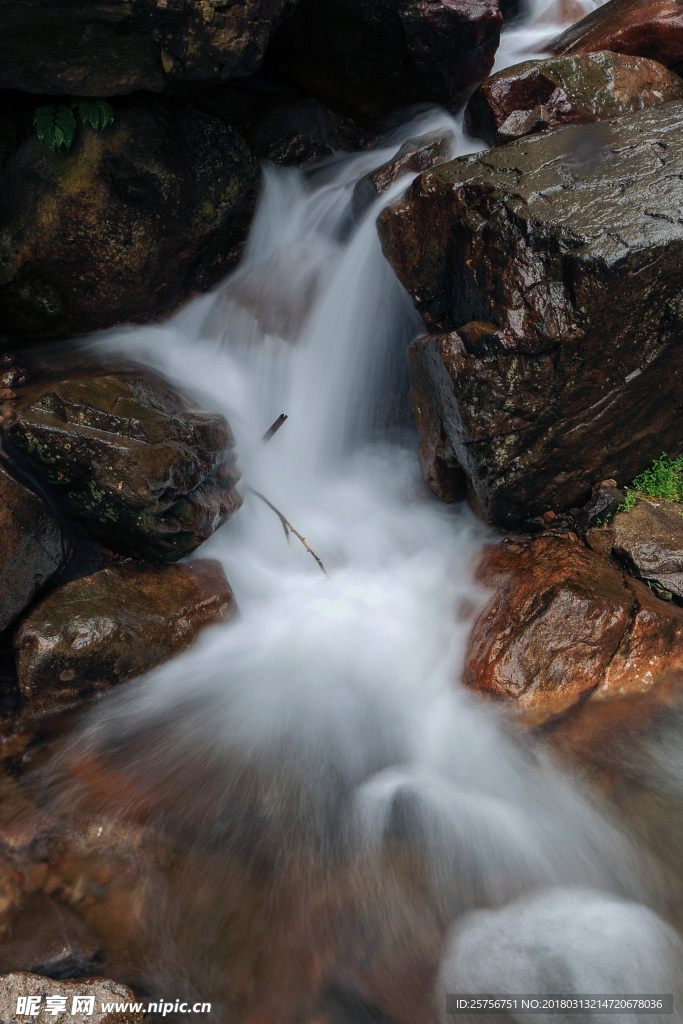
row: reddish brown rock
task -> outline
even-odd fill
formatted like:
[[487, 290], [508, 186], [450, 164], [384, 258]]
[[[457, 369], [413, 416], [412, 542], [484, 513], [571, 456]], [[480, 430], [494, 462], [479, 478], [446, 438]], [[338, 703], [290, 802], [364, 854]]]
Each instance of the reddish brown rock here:
[[463, 678], [467, 686], [514, 702], [529, 723], [538, 724], [564, 712], [580, 701], [607, 701], [648, 692], [658, 680], [683, 667], [683, 610], [657, 600], [643, 584], [629, 579], [580, 544], [549, 535], [526, 544], [511, 544], [490, 550], [479, 572], [483, 582], [494, 589], [493, 597], [473, 628]]
[[588, 124], [683, 97], [683, 80], [655, 61], [602, 51], [595, 53], [528, 61], [504, 70], [486, 80], [473, 94], [466, 109], [465, 122], [469, 132], [493, 146], [533, 132], [568, 124]]
[[544, 48], [554, 54], [568, 54], [610, 50], [621, 53], [649, 58], [674, 69], [679, 69], [683, 63], [683, 8], [678, 0], [610, 0], [585, 17], [549, 43], [544, 44]]
[[633, 480], [663, 449], [675, 456], [683, 449], [677, 412], [683, 369], [683, 350], [678, 343], [683, 315], [680, 276], [683, 265], [683, 226], [678, 218], [683, 192], [683, 102], [675, 101], [599, 124], [570, 126], [511, 142], [484, 154], [462, 157], [421, 174], [401, 199], [381, 212], [378, 225], [384, 251], [433, 335], [415, 342], [411, 356], [414, 388], [431, 406], [419, 416], [433, 426], [421, 438], [444, 467], [464, 469], [474, 507], [488, 520], [515, 529], [549, 509], [559, 512], [584, 504], [596, 479]]
[[554, 0], [538, 19], [537, 24], [552, 24], [561, 25], [572, 24], [578, 21], [587, 15], [590, 9], [587, 5], [580, 2], [580, 0]]
[[15, 479], [0, 464], [0, 631], [4, 630], [22, 612], [38, 591], [66, 565], [71, 553], [70, 545], [52, 511], [44, 500]]
[[603, 553], [607, 552], [624, 563], [634, 575], [652, 582], [664, 591], [683, 599], [683, 506], [672, 502], [641, 500], [629, 511], [619, 512], [606, 527], [596, 529], [589, 534], [588, 541], [591, 547]]
[[[26, 971], [54, 978], [82, 977], [96, 974], [101, 960], [101, 945], [81, 918], [69, 907], [48, 896], [36, 894], [26, 897], [7, 923], [0, 942], [0, 973]], [[46, 878], [49, 873], [48, 864], [43, 864]]]
[[442, 132], [433, 132], [426, 135], [407, 140], [392, 159], [360, 180], [355, 186], [352, 198], [352, 206], [355, 216], [361, 216], [370, 205], [380, 196], [387, 192], [399, 178], [411, 172], [415, 174], [447, 161], [453, 139], [449, 134]]
[[503, 19], [496, 0], [320, 0], [300, 0], [293, 15], [276, 33], [268, 57], [283, 75], [334, 108], [368, 123], [399, 107], [425, 100], [453, 107], [463, 102], [472, 86], [488, 74], [493, 64]]
[[219, 562], [202, 560], [171, 566], [127, 562], [67, 583], [43, 600], [20, 625], [14, 636], [19, 687], [24, 712], [30, 714], [69, 704], [86, 695], [106, 689], [145, 672], [189, 646], [204, 627], [231, 616], [237, 611], [233, 595]]

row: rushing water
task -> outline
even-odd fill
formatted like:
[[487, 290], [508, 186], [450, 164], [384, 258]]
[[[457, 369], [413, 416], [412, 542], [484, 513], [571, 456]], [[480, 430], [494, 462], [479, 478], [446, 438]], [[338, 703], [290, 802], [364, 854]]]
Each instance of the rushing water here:
[[[151, 988], [197, 992], [218, 1006], [214, 1020], [286, 1021], [315, 971], [339, 986], [358, 990], [406, 1023], [435, 1019], [428, 994], [444, 948], [440, 987], [446, 991], [680, 992], [680, 947], [675, 932], [654, 913], [667, 911], [658, 873], [606, 806], [601, 806], [540, 745], [509, 731], [501, 714], [480, 704], [458, 684], [467, 633], [482, 597], [471, 572], [488, 532], [464, 507], [446, 507], [431, 498], [420, 480], [407, 410], [407, 344], [420, 330], [420, 321], [381, 254], [374, 221], [384, 199], [353, 224], [349, 206], [355, 181], [391, 156], [403, 140], [434, 128], [450, 133], [453, 155], [479, 149], [443, 111], [429, 111], [401, 130], [384, 150], [338, 157], [309, 172], [266, 168], [262, 196], [243, 262], [225, 283], [160, 326], [112, 331], [92, 343], [98, 352], [126, 353], [163, 372], [206, 406], [226, 413], [237, 436], [245, 496], [244, 508], [197, 553], [222, 560], [241, 609], [237, 620], [209, 631], [189, 653], [99, 701], [59, 762], [92, 757], [124, 773], [115, 811], [125, 817], [144, 791], [150, 819], [194, 853], [154, 897], [149, 924], [153, 950], [140, 972]], [[306, 537], [326, 566], [327, 576], [294, 537], [287, 543], [279, 519], [252, 491], [263, 492]], [[264, 992], [243, 981], [242, 953], [259, 944], [248, 964], [266, 958]], [[537, 46], [538, 31], [506, 36], [503, 57]], [[85, 799], [82, 785], [58, 783], [58, 802], [73, 807]], [[255, 861], [266, 874], [267, 913], [254, 895]], [[267, 445], [260, 438], [282, 411], [290, 418]]]

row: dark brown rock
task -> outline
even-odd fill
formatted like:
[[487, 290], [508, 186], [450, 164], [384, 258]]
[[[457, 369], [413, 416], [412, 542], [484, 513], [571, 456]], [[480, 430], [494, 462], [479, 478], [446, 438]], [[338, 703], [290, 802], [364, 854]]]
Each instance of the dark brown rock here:
[[144, 673], [190, 645], [205, 627], [236, 614], [235, 599], [219, 562], [200, 560], [169, 567], [143, 563], [124, 563], [67, 583], [41, 601], [17, 629], [14, 636], [19, 687], [24, 712], [30, 714], [72, 703], [82, 697], [106, 689]]
[[83, 96], [115, 96], [139, 90], [164, 91], [182, 84], [218, 81], [253, 73], [260, 65], [273, 29], [293, 6], [295, 0], [210, 0], [202, 5], [191, 0], [131, 0], [125, 4], [112, 0], [103, 0], [95, 6], [78, 0], [63, 0], [58, 4], [46, 4], [31, 0], [2, 0], [0, 7], [0, 88], [44, 94], [73, 94]]
[[683, 327], [683, 227], [677, 213], [683, 202], [683, 104], [679, 101], [594, 126], [574, 126], [513, 142], [485, 154], [461, 158], [422, 174], [399, 202], [382, 211], [378, 223], [384, 251], [435, 336], [414, 342], [412, 358], [414, 386], [432, 404], [433, 438], [440, 437], [439, 459], [447, 465], [465, 469], [474, 503], [487, 519], [517, 528], [527, 518], [584, 504], [596, 478], [634, 479], [664, 449], [675, 455], [683, 450], [678, 421], [683, 354], [679, 341]]
[[406, 141], [392, 159], [388, 161], [376, 170], [364, 176], [355, 186], [352, 198], [352, 208], [355, 216], [359, 218], [375, 200], [388, 191], [397, 180], [404, 175], [424, 171], [447, 160], [452, 143], [452, 137], [443, 132], [433, 132]]
[[580, 701], [617, 700], [647, 692], [671, 671], [683, 669], [683, 609], [658, 601], [642, 583], [630, 579], [579, 543], [547, 535], [527, 544], [514, 544], [490, 549], [480, 569], [480, 579], [495, 590], [493, 597], [473, 628], [463, 678], [467, 686], [513, 701], [530, 723], [539, 724], [565, 711]]
[[[81, 979], [77, 981], [59, 981], [33, 974], [17, 972], [0, 976], [0, 1018], [10, 1024], [21, 1019], [16, 1016], [18, 998], [39, 997], [38, 1014], [25, 1018], [37, 1024], [51, 1024], [58, 1019], [47, 1007], [47, 997], [66, 998], [69, 1024], [143, 1024], [143, 1013], [135, 1011], [102, 1011], [102, 1004], [124, 1003], [135, 1003], [136, 999], [132, 990], [115, 982], [98, 978]], [[74, 996], [94, 997], [94, 1011], [87, 1003], [83, 1011], [71, 1012]]]
[[[84, 922], [71, 908], [44, 894], [36, 894], [27, 897], [7, 923], [0, 942], [0, 973], [24, 971], [58, 979], [88, 976], [96, 973], [101, 961], [101, 945]], [[46, 878], [49, 871], [48, 865], [44, 865]]]
[[590, 502], [582, 509], [578, 518], [581, 530], [584, 534], [606, 523], [625, 501], [625, 493], [618, 488], [614, 480], [601, 482], [593, 488]]
[[15, 479], [0, 465], [0, 631], [4, 630], [30, 602], [38, 591], [66, 565], [71, 553], [70, 545], [54, 515], [44, 500]]
[[233, 488], [240, 475], [235, 466], [234, 440], [227, 422], [220, 416], [194, 410], [172, 386], [141, 371], [137, 373], [102, 374], [65, 379], [48, 386], [44, 393], [20, 408], [5, 428], [9, 446], [17, 458], [39, 473], [54, 491], [65, 511], [108, 547], [122, 553], [172, 562], [193, 550], [240, 507], [242, 498]]
[[245, 142], [231, 127], [181, 101], [139, 96], [115, 104], [115, 123], [101, 132], [82, 126], [70, 151], [52, 154], [33, 132], [6, 163], [0, 195], [0, 310], [4, 331], [19, 338], [53, 338], [82, 333], [125, 322], [144, 322], [175, 307], [183, 298], [214, 283], [235, 264], [247, 234], [255, 202], [258, 168]]
[[493, 64], [503, 20], [496, 0], [356, 0], [300, 0], [293, 15], [276, 33], [268, 56], [276, 68], [289, 79], [333, 107], [365, 122], [372, 122], [398, 107], [421, 101], [438, 102], [453, 107], [463, 102], [472, 86], [488, 74]]
[[603, 552], [607, 549], [611, 555], [619, 559], [639, 578], [650, 581], [683, 600], [683, 506], [669, 502], [656, 502], [649, 500], [640, 500], [631, 511], [619, 512], [604, 529], [594, 531], [589, 538], [589, 543]]
[[643, 58], [603, 52], [528, 61], [500, 72], [486, 80], [473, 94], [466, 109], [465, 122], [469, 132], [493, 146], [533, 132], [566, 124], [588, 124], [683, 97], [683, 80], [656, 62]]
[[584, 53], [605, 50], [650, 58], [676, 70], [683, 66], [683, 8], [678, 0], [609, 0], [549, 43], [544, 44], [544, 49], [556, 54]]

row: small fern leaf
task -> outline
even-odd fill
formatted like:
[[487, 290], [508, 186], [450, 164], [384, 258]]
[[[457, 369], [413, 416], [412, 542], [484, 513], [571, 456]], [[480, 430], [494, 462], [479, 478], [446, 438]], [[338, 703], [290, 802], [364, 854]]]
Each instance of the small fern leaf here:
[[106, 100], [100, 99], [96, 99], [84, 98], [77, 101], [78, 108], [80, 116], [83, 122], [90, 125], [96, 130], [103, 130], [114, 122], [114, 112], [111, 106]]
[[72, 111], [64, 105], [51, 105], [38, 108], [33, 119], [39, 139], [54, 153], [63, 146], [68, 150], [73, 142], [76, 129], [76, 122]]

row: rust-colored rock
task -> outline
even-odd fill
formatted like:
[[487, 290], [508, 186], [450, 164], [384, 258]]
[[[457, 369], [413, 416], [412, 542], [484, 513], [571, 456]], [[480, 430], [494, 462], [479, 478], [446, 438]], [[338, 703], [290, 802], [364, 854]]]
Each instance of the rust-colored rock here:
[[[96, 978], [84, 979], [76, 981], [59, 981], [28, 973], [0, 974], [0, 1020], [13, 1024], [29, 1020], [36, 1024], [52, 1024], [60, 1018], [52, 1012], [47, 1002], [48, 997], [65, 1000], [67, 1018], [63, 1011], [59, 1016], [69, 1020], [69, 1024], [143, 1024], [143, 1012], [134, 1011], [102, 1010], [102, 1004], [118, 1004], [135, 1003], [136, 999], [132, 990], [113, 981]], [[36, 998], [38, 1012], [31, 1016], [16, 1016], [19, 998]], [[84, 996], [85, 1006], [72, 1012], [73, 1001], [76, 996]], [[89, 998], [94, 998], [94, 1007], [89, 1002]]]
[[82, 125], [69, 152], [51, 153], [32, 130], [6, 162], [0, 192], [0, 313], [2, 333], [19, 338], [51, 339], [88, 332], [126, 322], [145, 322], [174, 308], [181, 300], [212, 285], [236, 264], [247, 234], [256, 198], [258, 167], [242, 137], [225, 122], [179, 100], [141, 94], [114, 103], [114, 123], [101, 132]]
[[544, 44], [544, 48], [554, 54], [582, 53], [603, 50], [611, 50], [621, 53], [650, 58], [676, 70], [683, 66], [683, 8], [678, 0], [609, 0], [549, 43]]
[[496, 0], [318, 0], [299, 0], [295, 12], [275, 34], [268, 57], [283, 75], [334, 108], [368, 123], [382, 117], [392, 109], [421, 101], [431, 101], [451, 107], [461, 104], [474, 84], [487, 76], [493, 64], [503, 19]]
[[43, 600], [20, 625], [14, 636], [18, 678], [23, 711], [30, 714], [69, 704], [88, 694], [104, 690], [147, 671], [191, 645], [203, 628], [236, 613], [235, 599], [219, 562], [202, 560], [171, 566], [137, 563], [124, 563], [67, 583]]
[[581, 0], [554, 0], [538, 19], [537, 24], [547, 24], [566, 25], [575, 23], [586, 16], [589, 12], [589, 7], [581, 2]]
[[602, 553], [607, 551], [626, 565], [636, 576], [654, 583], [662, 589], [683, 599], [683, 506], [672, 502], [641, 500], [628, 512], [620, 512], [610, 521], [609, 525], [592, 531], [588, 537], [589, 545]]
[[[88, 976], [98, 973], [101, 959], [101, 945], [81, 918], [69, 907], [51, 897], [36, 893], [27, 897], [8, 922], [0, 941], [0, 973], [23, 971], [62, 979]], [[46, 879], [50, 869], [45, 862], [42, 866]]]
[[515, 529], [549, 509], [559, 512], [583, 505], [597, 479], [633, 480], [663, 449], [675, 456], [683, 449], [677, 413], [683, 372], [681, 269], [683, 265], [683, 227], [678, 216], [683, 194], [683, 102], [677, 101], [594, 125], [569, 126], [512, 142], [486, 153], [460, 158], [421, 174], [402, 199], [382, 211], [378, 223], [384, 251], [434, 336], [416, 341], [411, 354], [414, 388], [431, 406], [426, 418], [434, 427], [421, 438], [444, 467], [466, 471], [473, 505], [487, 520]]
[[481, 580], [494, 589], [494, 595], [473, 628], [463, 678], [467, 686], [513, 701], [529, 723], [539, 724], [566, 711], [580, 701], [606, 701], [647, 692], [671, 671], [683, 668], [683, 609], [658, 601], [642, 583], [630, 579], [577, 542], [546, 535], [527, 544], [512, 544], [490, 549], [480, 570]]
[[465, 122], [470, 133], [480, 137], [493, 146], [533, 132], [568, 124], [586, 124], [683, 98], [683, 80], [655, 61], [602, 51], [593, 53], [526, 61], [493, 75], [475, 91], [466, 109]]
[[453, 139], [447, 132], [433, 132], [405, 141], [394, 157], [376, 170], [364, 176], [355, 186], [352, 198], [352, 206], [355, 216], [361, 216], [370, 205], [380, 196], [387, 192], [396, 181], [405, 174], [424, 171], [447, 160]]
[[235, 463], [234, 438], [226, 421], [221, 416], [197, 410], [172, 385], [143, 371], [108, 373], [103, 370], [44, 384], [44, 393], [33, 393], [27, 403], [17, 409], [5, 428], [7, 441], [15, 457], [52, 488], [66, 513], [112, 550], [137, 557], [173, 562], [196, 548], [241, 506], [242, 498], [234, 488], [239, 476]]
[[36, 593], [66, 565], [71, 553], [70, 545], [52, 511], [44, 500], [13, 477], [0, 464], [0, 631], [6, 629], [32, 600]]
[[1, 0], [0, 5], [0, 88], [44, 94], [95, 96], [114, 96], [139, 90], [166, 91], [189, 83], [221, 81], [253, 73], [260, 65], [273, 29], [293, 6], [296, 0], [210, 0], [202, 4], [189, 0], [130, 0], [126, 4], [113, 0], [101, 0], [96, 5], [78, 0], [62, 0], [56, 5], [27, 0]]

